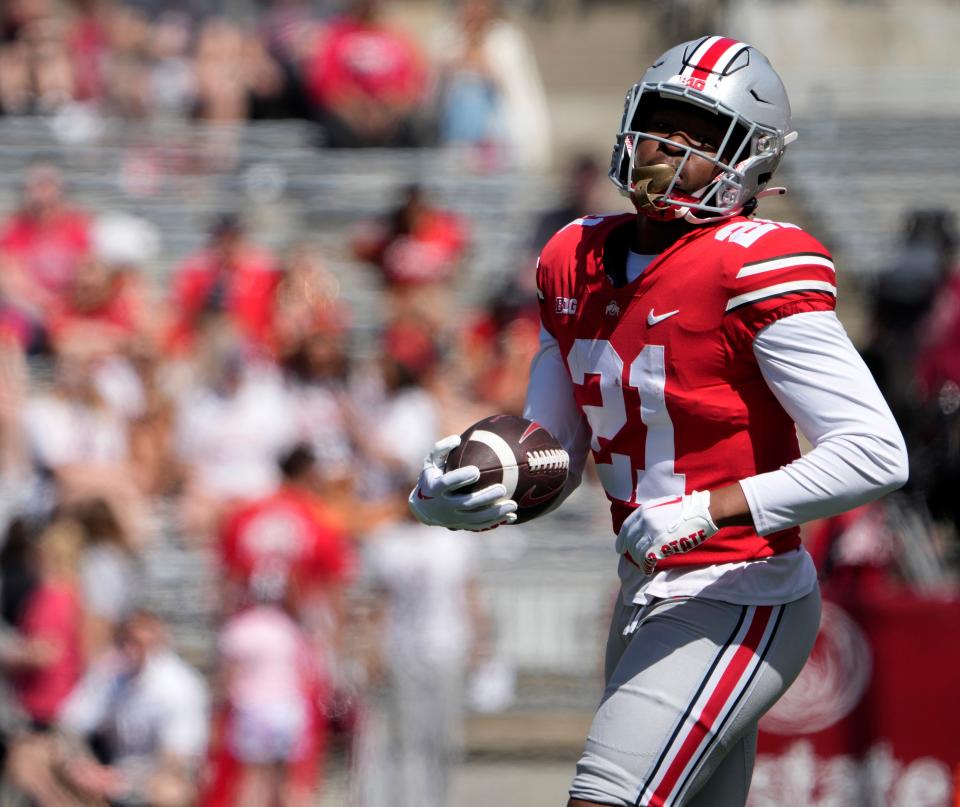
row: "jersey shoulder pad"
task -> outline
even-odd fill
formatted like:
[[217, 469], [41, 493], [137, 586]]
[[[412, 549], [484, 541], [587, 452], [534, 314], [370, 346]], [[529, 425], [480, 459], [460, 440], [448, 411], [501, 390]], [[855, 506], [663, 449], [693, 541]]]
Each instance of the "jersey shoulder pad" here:
[[567, 317], [576, 312], [580, 302], [581, 292], [590, 275], [599, 270], [597, 258], [611, 230], [633, 219], [635, 214], [628, 213], [597, 216], [587, 216], [576, 219], [562, 228], [550, 239], [541, 252], [537, 265], [537, 287], [542, 325], [555, 336]]
[[555, 233], [541, 251], [537, 265], [537, 281], [540, 292], [545, 293], [551, 288], [559, 294], [564, 294], [575, 282], [585, 256], [593, 252], [599, 252], [611, 230], [634, 217], [633, 213], [590, 216], [586, 216], [573, 220]]
[[811, 248], [819, 252], [827, 252], [826, 248], [815, 238], [797, 225], [787, 222], [782, 222], [753, 218], [737, 217], [730, 222], [716, 226], [713, 233], [713, 239], [733, 254], [767, 255], [802, 248]]
[[748, 218], [719, 228], [713, 237], [725, 245], [724, 276], [723, 283], [727, 296], [726, 311], [731, 311], [763, 303], [766, 308], [784, 298], [792, 299], [812, 295], [820, 299], [830, 298], [829, 308], [833, 308], [833, 299], [836, 295], [836, 277], [833, 259], [827, 248], [812, 236], [793, 224]]

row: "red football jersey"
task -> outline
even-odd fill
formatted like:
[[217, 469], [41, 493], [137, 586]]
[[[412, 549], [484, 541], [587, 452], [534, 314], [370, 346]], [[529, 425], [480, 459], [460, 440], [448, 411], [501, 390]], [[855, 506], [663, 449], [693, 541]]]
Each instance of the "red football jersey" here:
[[[653, 260], [640, 277], [617, 288], [610, 277], [623, 277], [634, 214], [580, 218], [557, 233], [543, 250], [537, 271], [542, 323], [557, 340], [574, 388], [576, 403], [590, 426], [592, 455], [611, 505], [614, 531], [639, 503], [657, 497], [718, 488], [759, 473], [776, 470], [800, 456], [795, 426], [764, 381], [751, 347], [758, 330], [778, 319], [795, 313], [834, 309], [836, 292], [833, 259], [820, 243], [794, 225], [740, 217], [695, 229]], [[761, 537], [750, 527], [726, 527], [695, 550], [659, 561], [658, 568], [732, 562], [764, 557], [792, 550], [800, 544], [798, 527]]]
[[298, 589], [324, 582], [342, 579], [350, 569], [351, 557], [347, 539], [331, 522], [314, 499], [307, 494], [290, 488], [282, 488], [273, 495], [246, 505], [228, 516], [221, 531], [220, 548], [222, 561], [228, 575], [250, 586], [268, 586], [282, 590], [291, 585]]

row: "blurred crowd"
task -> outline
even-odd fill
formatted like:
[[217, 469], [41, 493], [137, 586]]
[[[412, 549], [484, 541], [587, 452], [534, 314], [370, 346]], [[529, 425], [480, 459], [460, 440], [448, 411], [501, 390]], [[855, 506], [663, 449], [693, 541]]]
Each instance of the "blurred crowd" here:
[[11, 0], [0, 5], [0, 115], [65, 115], [73, 136], [105, 118], [125, 120], [187, 119], [217, 125], [253, 120], [298, 118], [316, 123], [319, 143], [328, 147], [463, 146], [477, 153], [479, 163], [541, 168], [550, 164], [549, 124], [543, 87], [530, 44], [522, 30], [501, 13], [498, 0], [459, 0], [436, 31], [414, 35], [392, 20], [387, 0], [266, 0], [247, 4], [243, 15], [227, 0]]
[[[342, 251], [369, 270], [385, 303], [373, 350], [357, 351], [354, 317], [324, 250], [309, 238], [267, 249], [238, 208], [204, 221], [204, 245], [161, 278], [154, 270], [165, 252], [163, 231], [125, 210], [94, 211], [73, 195], [57, 163], [42, 160], [24, 167], [15, 206], [0, 216], [0, 803], [54, 805], [297, 805], [315, 803], [331, 748], [346, 747], [352, 770], [350, 801], [362, 807], [446, 807], [465, 699], [492, 659], [496, 638], [477, 586], [475, 546], [461, 533], [424, 528], [409, 518], [405, 498], [433, 441], [494, 412], [519, 413], [539, 329], [533, 266], [548, 236], [578, 215], [596, 212], [601, 168], [582, 156], [567, 171], [568, 191], [534, 225], [503, 286], [467, 303], [458, 294], [475, 236], [469, 220], [438, 205], [423, 186], [406, 186], [387, 213], [342, 232]], [[316, 126], [319, 147], [464, 146], [474, 155], [471, 168], [544, 167], [551, 157], [543, 92], [528, 41], [493, 0], [461, 0], [434, 34], [415, 37], [394, 20], [386, 1], [259, 0], [241, 17], [219, 0], [9, 0], [0, 4], [0, 116], [64, 116], [75, 133], [85, 121], [182, 119], [215, 125], [269, 118], [300, 118]], [[907, 437], [911, 452], [911, 505], [956, 534], [960, 531], [960, 302], [956, 222], [947, 211], [921, 210], [906, 219], [899, 251], [868, 297], [871, 326], [863, 350]], [[166, 539], [215, 559], [213, 602], [212, 652], [192, 657], [177, 640], [170, 619], [151, 599], [150, 549]], [[896, 553], [880, 504], [820, 526], [810, 544], [822, 571], [888, 566]]]
[[[206, 243], [162, 278], [146, 270], [163, 250], [163, 235], [151, 222], [124, 212], [95, 213], [72, 195], [59, 166], [42, 160], [24, 168], [17, 205], [0, 217], [0, 733], [5, 789], [38, 804], [307, 805], [321, 786], [325, 752], [336, 741], [347, 747], [352, 764], [378, 775], [353, 777], [351, 799], [368, 806], [446, 805], [467, 686], [491, 659], [494, 636], [476, 586], [474, 549], [465, 534], [424, 528], [409, 517], [406, 496], [433, 441], [495, 411], [520, 413], [529, 361], [539, 342], [534, 272], [536, 253], [554, 222], [591, 211], [600, 170], [582, 157], [571, 170], [569, 194], [534, 227], [505, 285], [486, 300], [462, 301], [456, 286], [469, 265], [471, 222], [438, 206], [421, 186], [404, 187], [390, 210], [343, 233], [343, 250], [375, 278], [385, 304], [373, 351], [357, 352], [351, 311], [322, 250], [308, 239], [274, 252], [258, 242], [240, 211], [224, 211], [207, 222]], [[214, 600], [213, 653], [196, 659], [178, 655], [168, 618], [151, 603], [147, 554], [161, 538], [212, 555], [216, 563]]]

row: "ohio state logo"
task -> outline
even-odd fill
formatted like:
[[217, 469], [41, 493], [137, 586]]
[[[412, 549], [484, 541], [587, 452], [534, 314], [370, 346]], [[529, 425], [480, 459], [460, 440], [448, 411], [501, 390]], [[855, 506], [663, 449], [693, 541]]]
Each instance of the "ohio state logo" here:
[[763, 718], [760, 724], [763, 730], [780, 735], [811, 734], [827, 728], [847, 716], [859, 703], [871, 679], [872, 667], [872, 654], [865, 636], [854, 620], [843, 610], [835, 604], [824, 602], [820, 628], [811, 656], [795, 682]]

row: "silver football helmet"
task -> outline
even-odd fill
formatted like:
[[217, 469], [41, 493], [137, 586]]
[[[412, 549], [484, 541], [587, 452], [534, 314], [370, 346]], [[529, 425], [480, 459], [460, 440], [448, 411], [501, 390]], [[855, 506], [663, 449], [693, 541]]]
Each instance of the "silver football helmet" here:
[[[659, 219], [684, 218], [693, 223], [711, 223], [752, 209], [758, 196], [785, 192], [783, 188], [764, 190], [779, 164], [786, 146], [798, 137], [791, 127], [791, 110], [783, 83], [764, 55], [750, 45], [726, 37], [710, 36], [675, 46], [659, 57], [627, 94], [620, 131], [615, 142], [609, 175], [622, 194], [632, 198], [640, 211]], [[643, 130], [645, 118], [660, 98], [687, 103], [716, 115], [726, 124], [726, 133], [714, 154]], [[684, 151], [677, 169], [665, 165], [636, 166], [634, 145], [643, 139], [664, 142]], [[691, 154], [713, 162], [717, 169], [712, 182], [690, 194], [677, 188], [679, 176]]]

